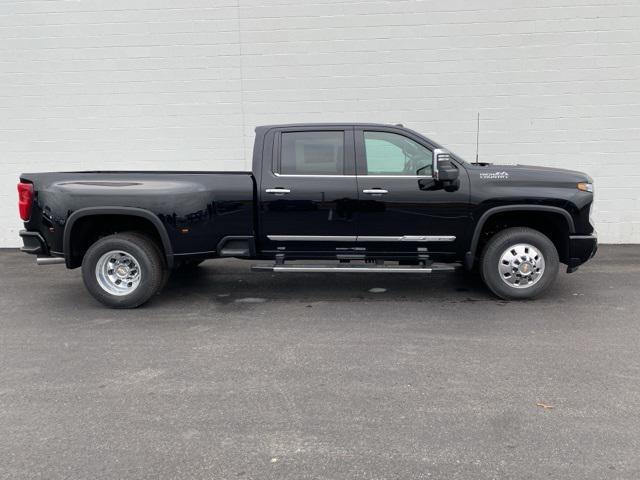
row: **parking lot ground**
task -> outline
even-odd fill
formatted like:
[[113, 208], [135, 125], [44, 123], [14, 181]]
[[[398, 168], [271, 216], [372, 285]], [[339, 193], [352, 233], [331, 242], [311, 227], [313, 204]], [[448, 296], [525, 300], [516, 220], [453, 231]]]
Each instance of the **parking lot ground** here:
[[163, 292], [141, 309], [121, 311], [104, 309], [85, 292], [79, 272], [59, 266], [37, 267], [32, 257], [7, 249], [0, 254], [0, 478], [57, 478], [366, 479], [444, 478], [449, 479], [538, 478], [569, 479], [640, 479], [640, 246], [602, 246], [596, 257], [573, 275], [561, 274], [554, 288], [541, 300], [507, 303], [491, 296], [477, 278], [458, 273], [426, 275], [300, 274], [251, 273], [250, 262], [231, 260], [205, 262], [195, 273], [174, 275]]

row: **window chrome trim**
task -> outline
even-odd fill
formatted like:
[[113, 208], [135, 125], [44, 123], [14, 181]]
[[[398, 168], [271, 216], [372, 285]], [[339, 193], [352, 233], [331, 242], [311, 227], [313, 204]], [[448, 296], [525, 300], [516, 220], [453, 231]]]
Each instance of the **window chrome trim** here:
[[424, 179], [432, 179], [432, 176], [420, 175], [355, 175], [347, 174], [343, 175], [323, 174], [282, 174], [274, 172], [271, 172], [274, 176], [279, 177], [290, 177], [313, 178], [338, 178], [342, 177], [347, 178], [356, 178], [354, 177], [363, 178], [401, 178]]
[[353, 178], [357, 175], [350, 175], [318, 174], [283, 174], [272, 172], [273, 175], [277, 177], [290, 177], [313, 178], [339, 178], [343, 177], [348, 178]]
[[268, 239], [274, 241], [301, 241], [348, 242], [452, 242], [456, 240], [456, 236], [436, 235], [415, 235], [393, 236], [326, 236], [304, 235], [267, 235]]
[[375, 175], [377, 174], [370, 175], [364, 174], [362, 175], [358, 175], [358, 177], [367, 178], [406, 178], [425, 179], [429, 179], [433, 178], [432, 176], [422, 175]]

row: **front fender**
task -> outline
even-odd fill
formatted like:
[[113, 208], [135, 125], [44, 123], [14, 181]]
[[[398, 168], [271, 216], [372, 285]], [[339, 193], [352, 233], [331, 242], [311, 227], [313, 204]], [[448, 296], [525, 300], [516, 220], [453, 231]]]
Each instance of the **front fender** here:
[[469, 250], [465, 256], [465, 267], [468, 271], [472, 268], [475, 261], [480, 235], [485, 224], [493, 215], [505, 212], [516, 211], [527, 211], [546, 212], [561, 215], [566, 221], [569, 234], [575, 233], [575, 226], [573, 218], [569, 212], [559, 207], [544, 205], [512, 204], [514, 205], [497, 206], [486, 210], [480, 217], [473, 228]]

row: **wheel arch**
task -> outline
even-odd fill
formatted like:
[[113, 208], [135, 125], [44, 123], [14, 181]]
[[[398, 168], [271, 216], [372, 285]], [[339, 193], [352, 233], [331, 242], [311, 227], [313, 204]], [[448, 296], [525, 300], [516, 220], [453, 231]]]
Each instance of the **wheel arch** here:
[[504, 213], [516, 213], [520, 211], [525, 211], [551, 214], [557, 217], [561, 217], [565, 223], [569, 234], [575, 233], [575, 226], [574, 221], [570, 213], [566, 210], [559, 207], [544, 205], [520, 205], [516, 204], [494, 207], [489, 209], [482, 214], [475, 226], [471, 240], [470, 247], [465, 256], [464, 264], [467, 270], [471, 270], [476, 260], [477, 252], [480, 240], [480, 237], [484, 227], [491, 218]]
[[166, 229], [159, 218], [150, 211], [144, 209], [133, 207], [88, 207], [77, 210], [70, 215], [66, 222], [63, 237], [63, 250], [66, 266], [69, 268], [75, 268], [74, 258], [72, 249], [74, 229], [79, 220], [89, 217], [113, 216], [125, 218], [130, 217], [142, 218], [150, 224], [161, 243], [163, 254], [169, 268], [173, 266], [174, 258], [172, 246]]

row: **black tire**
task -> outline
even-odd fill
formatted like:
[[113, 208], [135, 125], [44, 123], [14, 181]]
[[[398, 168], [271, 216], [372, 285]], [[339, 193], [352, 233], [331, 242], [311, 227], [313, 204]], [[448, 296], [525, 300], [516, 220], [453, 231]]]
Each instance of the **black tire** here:
[[[151, 244], [157, 251], [158, 255], [162, 261], [163, 275], [160, 287], [156, 293], [158, 293], [163, 290], [167, 283], [170, 277], [171, 271], [167, 266], [164, 260], [164, 254], [157, 242], [153, 241], [152, 240]], [[145, 234], [137, 232], [127, 232], [125, 234], [139, 237], [142, 241], [146, 241], [151, 240]]]
[[[112, 308], [135, 308], [145, 303], [162, 287], [162, 283], [165, 279], [165, 270], [164, 263], [159, 249], [152, 240], [141, 234], [133, 232], [127, 232], [110, 235], [99, 240], [90, 247], [83, 258], [82, 267], [82, 273], [84, 284], [91, 295], [102, 304]], [[136, 288], [130, 293], [121, 295], [112, 294], [100, 285], [96, 273], [96, 267], [101, 257], [111, 251], [122, 251], [136, 259], [139, 269], [140, 281]]]
[[[528, 299], [537, 297], [546, 291], [555, 282], [559, 268], [559, 260], [558, 253], [553, 243], [547, 236], [536, 230], [524, 227], [514, 227], [499, 232], [489, 239], [483, 251], [480, 261], [480, 270], [482, 279], [489, 289], [497, 296], [505, 300]], [[543, 257], [545, 266], [542, 274], [537, 282], [525, 288], [518, 288], [509, 285], [502, 279], [499, 267], [502, 254], [510, 248], [519, 244], [528, 244], [539, 250]]]

